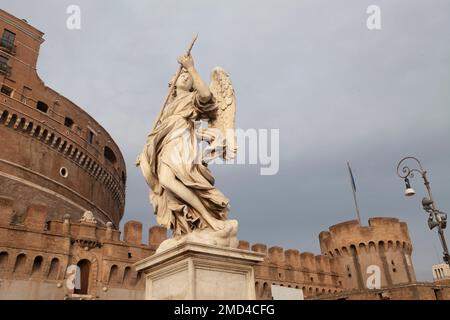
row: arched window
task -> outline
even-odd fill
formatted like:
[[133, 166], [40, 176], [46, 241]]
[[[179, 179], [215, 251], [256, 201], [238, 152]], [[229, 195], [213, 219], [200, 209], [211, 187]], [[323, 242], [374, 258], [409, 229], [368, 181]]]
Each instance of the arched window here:
[[48, 276], [48, 278], [52, 280], [56, 280], [58, 278], [59, 270], [59, 259], [57, 258], [53, 258], [51, 261]]
[[7, 266], [8, 260], [8, 256], [9, 256], [7, 252], [1, 252], [0, 255], [0, 268], [6, 268]]
[[17, 130], [23, 130], [24, 127], [26, 122], [25, 118], [21, 118], [19, 123], [17, 127]]
[[360, 254], [364, 252], [365, 252], [366, 248], [366, 245], [364, 243], [360, 243], [358, 247], [359, 247], [358, 250]]
[[48, 134], [48, 130], [46, 129], [44, 129], [40, 138], [45, 141], [46, 138]]
[[36, 108], [40, 111], [46, 113], [48, 112], [48, 108], [49, 108], [47, 104], [41, 101], [38, 101], [36, 105]]
[[115, 282], [117, 282], [118, 270], [118, 269], [117, 265], [113, 265], [110, 270], [110, 272], [108, 282], [109, 284]]
[[2, 124], [6, 122], [6, 118], [7, 119], [9, 114], [8, 111], [4, 110], [1, 115], [0, 118], [0, 123]]
[[41, 130], [41, 127], [38, 125], [37, 124], [35, 131], [34, 132], [34, 136], [37, 137], [38, 137]]
[[25, 272], [26, 264], [26, 255], [22, 253], [17, 256], [14, 268], [14, 270], [12, 271], [20, 273], [21, 272]]
[[90, 273], [91, 263], [90, 261], [86, 259], [81, 259], [77, 264], [77, 265], [80, 269], [80, 289], [75, 289], [74, 293], [79, 294], [88, 294], [89, 284], [89, 277]]
[[137, 274], [136, 281], [136, 285], [139, 285], [142, 279], [143, 279], [142, 274], [142, 272], [138, 272]]
[[268, 297], [270, 293], [269, 288], [269, 286], [267, 282], [266, 281], [263, 285], [263, 291], [262, 296], [264, 297]]
[[261, 293], [260, 292], [260, 285], [258, 281], [256, 281], [255, 284], [255, 293], [257, 298], [259, 297]]
[[105, 158], [113, 164], [116, 164], [117, 160], [115, 155], [113, 151], [107, 146], [105, 146], [104, 149], [104, 154]]
[[392, 241], [388, 241], [388, 249], [392, 249], [393, 245], [393, 242]]
[[131, 269], [128, 265], [127, 267], [125, 267], [123, 279], [123, 284], [128, 285], [130, 284], [131, 274]]
[[8, 127], [12, 128], [15, 124], [17, 120], [17, 115], [15, 114], [13, 114], [8, 124]]
[[93, 131], [89, 130], [88, 131], [88, 140], [89, 144], [93, 144], [94, 140], [95, 134]]
[[33, 263], [32, 270], [32, 275], [37, 275], [41, 269], [43, 259], [42, 256], [36, 256]]

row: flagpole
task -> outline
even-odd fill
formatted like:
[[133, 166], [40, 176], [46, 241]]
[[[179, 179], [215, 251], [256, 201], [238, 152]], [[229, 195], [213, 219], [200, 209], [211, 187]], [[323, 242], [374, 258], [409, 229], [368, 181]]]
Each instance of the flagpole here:
[[349, 171], [350, 178], [350, 182], [353, 193], [354, 202], [356, 210], [357, 218], [359, 222], [360, 226], [361, 224], [360, 213], [357, 201], [356, 194], [356, 187], [354, 181], [353, 175], [348, 161], [347, 160], [347, 164]]

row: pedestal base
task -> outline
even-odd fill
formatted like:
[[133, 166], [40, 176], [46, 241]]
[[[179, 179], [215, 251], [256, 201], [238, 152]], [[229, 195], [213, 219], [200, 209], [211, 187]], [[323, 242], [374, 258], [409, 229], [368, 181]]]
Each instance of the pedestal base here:
[[146, 279], [146, 299], [198, 299], [210, 300], [255, 299], [255, 285], [253, 265], [263, 260], [264, 254], [244, 250], [213, 246], [206, 244], [186, 241], [176, 246], [135, 263], [136, 270], [144, 272]]

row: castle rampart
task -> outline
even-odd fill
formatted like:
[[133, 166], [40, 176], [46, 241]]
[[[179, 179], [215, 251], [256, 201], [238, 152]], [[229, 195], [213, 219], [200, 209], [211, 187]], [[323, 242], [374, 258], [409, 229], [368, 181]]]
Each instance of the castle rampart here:
[[52, 218], [59, 218], [68, 213], [78, 220], [85, 210], [92, 211], [102, 226], [111, 221], [116, 229], [124, 212], [126, 175], [125, 164], [120, 150], [106, 130], [94, 119], [69, 100], [45, 85], [37, 74], [36, 65], [40, 46], [43, 42], [43, 33], [21, 20], [0, 9], [0, 31], [12, 34], [13, 40], [1, 40], [0, 47], [0, 141], [2, 148], [0, 156], [0, 196], [7, 197], [15, 200], [16, 219], [24, 219], [26, 206], [30, 203], [42, 202], [48, 204], [49, 213]]
[[412, 247], [406, 224], [394, 218], [370, 218], [368, 226], [361, 226], [357, 220], [348, 221], [330, 227], [328, 231], [321, 232], [319, 237], [322, 254], [334, 259], [336, 271], [343, 275], [344, 287], [356, 289], [364, 289], [367, 285], [366, 281], [371, 272], [371, 266], [379, 267], [381, 274], [381, 287], [404, 283], [411, 283], [416, 281], [411, 261]]

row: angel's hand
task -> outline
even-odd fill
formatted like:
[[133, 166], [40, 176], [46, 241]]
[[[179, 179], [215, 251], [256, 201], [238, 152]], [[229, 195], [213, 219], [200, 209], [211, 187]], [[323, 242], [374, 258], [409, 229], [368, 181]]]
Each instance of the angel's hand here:
[[184, 55], [179, 57], [178, 57], [177, 61], [186, 69], [188, 70], [194, 67], [194, 62], [192, 56], [193, 55]]

